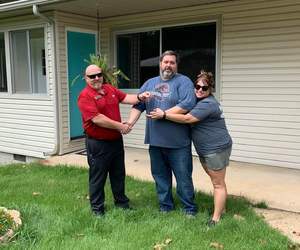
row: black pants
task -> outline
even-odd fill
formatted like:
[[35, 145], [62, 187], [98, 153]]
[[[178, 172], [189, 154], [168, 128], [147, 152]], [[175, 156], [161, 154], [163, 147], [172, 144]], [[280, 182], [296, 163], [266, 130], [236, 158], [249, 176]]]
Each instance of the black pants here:
[[128, 206], [129, 199], [125, 194], [125, 174], [124, 151], [123, 139], [121, 138], [117, 140], [112, 141], [104, 140], [99, 140], [87, 137], [86, 140], [87, 156], [89, 167], [89, 190], [91, 209], [95, 212], [104, 211], [104, 205], [105, 197], [104, 188], [108, 173], [110, 179], [111, 187], [115, 202], [115, 206], [124, 207]]

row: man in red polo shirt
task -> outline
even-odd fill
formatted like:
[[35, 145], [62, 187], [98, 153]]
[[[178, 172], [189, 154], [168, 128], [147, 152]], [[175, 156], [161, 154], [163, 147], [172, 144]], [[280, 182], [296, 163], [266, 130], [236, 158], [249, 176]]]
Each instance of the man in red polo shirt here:
[[110, 181], [115, 203], [116, 206], [125, 209], [129, 209], [129, 200], [125, 193], [125, 175], [124, 148], [122, 134], [128, 134], [131, 129], [128, 124], [122, 123], [120, 114], [119, 103], [130, 104], [135, 104], [140, 101], [144, 101], [150, 97], [150, 93], [146, 92], [136, 95], [124, 93], [103, 80], [102, 69], [95, 65], [90, 65], [86, 68], [85, 75], [85, 80], [87, 84], [80, 94], [78, 100], [78, 106], [81, 112], [84, 130], [86, 135], [86, 142], [87, 156], [89, 167], [89, 189], [90, 201], [92, 212], [96, 215], [104, 215], [104, 205], [105, 197], [104, 188], [107, 176], [109, 174]]

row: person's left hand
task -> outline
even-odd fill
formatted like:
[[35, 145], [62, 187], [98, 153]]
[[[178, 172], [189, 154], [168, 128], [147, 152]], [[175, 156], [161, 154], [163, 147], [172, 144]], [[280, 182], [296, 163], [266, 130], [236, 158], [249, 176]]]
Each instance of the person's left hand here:
[[121, 123], [126, 124], [128, 125], [130, 130], [132, 130], [133, 126], [133, 124], [128, 121], [124, 121]]
[[130, 125], [126, 123], [122, 123], [121, 126], [120, 133], [124, 135], [128, 134], [131, 130], [132, 129]]
[[153, 109], [150, 113], [146, 115], [148, 118], [155, 119], [162, 119], [164, 115], [164, 111], [159, 108], [154, 108], [156, 109]]

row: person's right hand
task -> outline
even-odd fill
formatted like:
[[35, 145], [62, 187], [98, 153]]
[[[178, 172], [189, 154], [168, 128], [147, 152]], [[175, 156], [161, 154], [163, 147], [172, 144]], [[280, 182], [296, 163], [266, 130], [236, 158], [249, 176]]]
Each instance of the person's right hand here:
[[139, 99], [140, 99], [144, 102], [150, 100], [148, 99], [152, 98], [152, 96], [151, 92], [147, 91], [144, 91], [146, 92], [141, 92], [143, 93], [139, 94]]
[[134, 124], [133, 124], [128, 121], [124, 121], [121, 123], [126, 124], [129, 126], [130, 130], [131, 129], [133, 128]]
[[158, 119], [163, 119], [164, 115], [164, 111], [163, 110], [159, 108], [156, 108], [153, 110], [147, 115], [145, 115], [149, 118], [157, 120]]
[[131, 126], [129, 124], [125, 123], [120, 123], [120, 125], [119, 130], [121, 134], [128, 134], [131, 130]]

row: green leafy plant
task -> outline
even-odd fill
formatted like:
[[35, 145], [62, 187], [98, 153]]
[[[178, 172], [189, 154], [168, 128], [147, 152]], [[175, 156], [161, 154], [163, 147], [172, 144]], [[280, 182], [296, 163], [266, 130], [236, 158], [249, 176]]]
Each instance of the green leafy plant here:
[[[120, 77], [128, 81], [130, 80], [121, 70], [114, 67], [111, 68], [108, 64], [106, 55], [100, 55], [90, 54], [88, 59], [83, 60], [89, 65], [94, 64], [98, 66], [102, 69], [103, 76], [106, 83], [107, 82], [116, 87], [118, 87]], [[73, 80], [72, 79], [71, 86], [82, 76], [79, 73]]]
[[102, 70], [103, 75], [106, 82], [108, 82], [114, 86], [117, 87], [119, 83], [119, 79], [122, 78], [128, 81], [130, 80], [121, 70], [116, 68], [117, 67], [110, 67], [107, 62], [107, 57], [104, 55], [98, 54], [100, 55], [90, 54], [90, 56], [89, 60], [84, 60], [89, 64], [94, 64], [100, 67]]
[[7, 231], [13, 227], [14, 223], [12, 217], [7, 213], [3, 210], [0, 209], [0, 236], [3, 236]]

